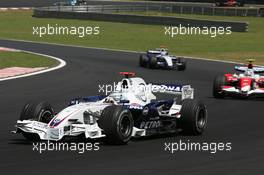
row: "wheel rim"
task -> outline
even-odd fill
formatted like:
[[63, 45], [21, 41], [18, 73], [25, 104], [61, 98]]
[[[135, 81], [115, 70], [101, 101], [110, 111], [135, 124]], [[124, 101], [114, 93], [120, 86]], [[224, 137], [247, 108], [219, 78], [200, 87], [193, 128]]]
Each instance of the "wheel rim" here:
[[121, 120], [120, 123], [120, 133], [124, 136], [126, 137], [130, 135], [131, 129], [131, 122], [128, 115], [124, 115]]
[[46, 123], [50, 123], [49, 122], [53, 117], [52, 112], [48, 110], [44, 111], [40, 114], [39, 121]]
[[197, 122], [197, 126], [199, 129], [203, 129], [205, 127], [206, 121], [206, 110], [202, 108], [200, 108], [198, 113]]

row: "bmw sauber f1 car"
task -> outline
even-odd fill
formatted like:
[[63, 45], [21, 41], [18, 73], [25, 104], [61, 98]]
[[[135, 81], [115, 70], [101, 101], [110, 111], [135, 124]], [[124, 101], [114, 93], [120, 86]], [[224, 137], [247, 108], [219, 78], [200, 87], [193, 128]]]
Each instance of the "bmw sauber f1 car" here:
[[146, 54], [141, 54], [139, 60], [139, 64], [141, 67], [145, 67], [153, 69], [161, 68], [164, 69], [176, 69], [180, 71], [182, 71], [186, 69], [186, 60], [183, 58], [178, 57], [171, 55], [169, 55], [167, 50], [163, 48], [158, 48], [155, 50], [148, 50]]
[[262, 76], [256, 73], [264, 73], [264, 67], [253, 67], [251, 60], [248, 66], [237, 66], [236, 65], [235, 70], [243, 73], [239, 74], [240, 75], [234, 74], [230, 74], [220, 75], [215, 78], [213, 88], [213, 94], [215, 98], [224, 98], [225, 96], [242, 97], [264, 97], [264, 76]]
[[[202, 102], [193, 99], [193, 88], [189, 85], [163, 84], [146, 84], [142, 78], [134, 77], [134, 73], [123, 72], [121, 74], [125, 76], [117, 85], [115, 90], [109, 96], [93, 96], [78, 98], [71, 100], [68, 107], [56, 114], [51, 105], [45, 102], [35, 103], [29, 103], [24, 106], [19, 119], [16, 124], [16, 131], [13, 133], [20, 133], [30, 140], [36, 140], [36, 139], [57, 141], [69, 137], [76, 137], [80, 136], [91, 139], [105, 137], [105, 140], [112, 144], [124, 144], [128, 142], [131, 137], [139, 137], [159, 134], [172, 133], [179, 131], [192, 135], [198, 135], [202, 134], [207, 124], [207, 111], [206, 107]], [[175, 95], [175, 98], [168, 100], [157, 100], [154, 93], [166, 93]]]

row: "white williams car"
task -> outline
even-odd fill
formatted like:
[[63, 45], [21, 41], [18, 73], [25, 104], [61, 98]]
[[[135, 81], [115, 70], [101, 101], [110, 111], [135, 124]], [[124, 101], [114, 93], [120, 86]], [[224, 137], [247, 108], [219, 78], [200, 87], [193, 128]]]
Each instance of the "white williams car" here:
[[[128, 142], [131, 137], [141, 137], [155, 134], [170, 133], [178, 131], [184, 132], [193, 135], [198, 135], [203, 133], [207, 123], [207, 111], [206, 107], [202, 102], [193, 99], [193, 90], [190, 85], [162, 84], [146, 84], [142, 78], [134, 77], [135, 73], [121, 72], [124, 77], [117, 85], [116, 89], [109, 96], [92, 96], [72, 99], [67, 107], [55, 115], [52, 105], [45, 102], [35, 103], [29, 103], [24, 106], [19, 119], [16, 124], [16, 129], [15, 133], [22, 133], [27, 139], [32, 140], [38, 139], [45, 140], [52, 140], [57, 141], [69, 137], [73, 137], [98, 138], [105, 137], [111, 144], [124, 144]], [[157, 100], [154, 93], [168, 93], [176, 96], [170, 100]]]
[[139, 58], [139, 65], [142, 67], [144, 67], [152, 69], [158, 69], [158, 68], [162, 69], [166, 69], [184, 71], [186, 68], [186, 61], [184, 58], [178, 57], [171, 55], [169, 55], [168, 50], [163, 48], [158, 48], [154, 50], [148, 50], [146, 54], [141, 54]]

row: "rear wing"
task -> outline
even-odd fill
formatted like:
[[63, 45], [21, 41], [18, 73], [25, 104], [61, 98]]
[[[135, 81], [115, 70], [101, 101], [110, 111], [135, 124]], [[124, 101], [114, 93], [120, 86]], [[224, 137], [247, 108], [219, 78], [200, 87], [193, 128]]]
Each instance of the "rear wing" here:
[[151, 89], [152, 93], [159, 93], [170, 94], [180, 96], [182, 100], [187, 99], [193, 99], [194, 97], [194, 89], [189, 85], [185, 85], [167, 84], [151, 84]]
[[[254, 72], [255, 73], [264, 73], [264, 67], [253, 67], [252, 69]], [[249, 67], [243, 66], [235, 66], [235, 70], [237, 71], [244, 72], [249, 69], [247, 68]]]

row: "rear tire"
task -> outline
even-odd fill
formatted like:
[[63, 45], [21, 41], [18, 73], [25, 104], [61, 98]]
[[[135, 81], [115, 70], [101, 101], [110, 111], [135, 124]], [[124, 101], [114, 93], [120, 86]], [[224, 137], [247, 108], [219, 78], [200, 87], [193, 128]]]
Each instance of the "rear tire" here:
[[219, 75], [215, 77], [213, 87], [213, 96], [216, 98], [224, 98], [225, 95], [222, 90], [222, 86], [225, 86], [227, 84], [226, 81], [226, 77], [222, 75]]
[[139, 59], [139, 63], [140, 67], [146, 67], [147, 63], [147, 59], [144, 55], [140, 55]]
[[179, 126], [184, 134], [193, 135], [201, 135], [204, 131], [207, 125], [207, 118], [208, 116], [206, 106], [201, 102], [196, 100], [190, 99], [184, 99], [182, 103], [181, 116], [179, 120]]
[[156, 57], [152, 57], [151, 59], [150, 57], [149, 63], [149, 67], [152, 69], [156, 69], [157, 67], [157, 58]]
[[121, 106], [117, 106], [113, 105], [115, 106], [109, 106], [104, 109], [98, 122], [99, 127], [103, 129], [106, 135], [106, 136], [108, 143], [113, 144], [127, 144], [127, 143], [130, 139], [131, 138], [134, 124], [132, 115], [129, 109], [125, 108]]
[[[52, 119], [54, 115], [54, 111], [51, 105], [45, 102], [36, 103], [32, 102], [30, 103], [25, 104], [21, 112], [19, 120], [23, 121], [24, 120], [30, 120], [37, 121], [45, 123], [49, 123], [51, 119]], [[37, 141], [39, 140], [39, 136], [37, 134], [31, 133], [22, 132], [22, 135], [27, 139], [31, 141]]]

